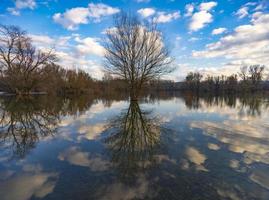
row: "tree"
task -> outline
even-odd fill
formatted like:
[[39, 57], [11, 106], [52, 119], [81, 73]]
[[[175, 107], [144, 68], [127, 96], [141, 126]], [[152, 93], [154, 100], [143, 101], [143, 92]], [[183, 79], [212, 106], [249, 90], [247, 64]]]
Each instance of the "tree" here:
[[203, 75], [201, 73], [197, 72], [189, 72], [186, 77], [186, 81], [187, 83], [189, 88], [194, 91], [194, 89], [197, 93], [200, 89], [200, 83], [203, 77]]
[[40, 74], [42, 73], [42, 69], [48, 64], [54, 62], [56, 59], [55, 55], [52, 53], [52, 49], [46, 52], [36, 49], [32, 44], [31, 39], [27, 36], [26, 32], [15, 26], [8, 26], [0, 25], [0, 64], [1, 84], [6, 90], [10, 92], [24, 94], [28, 94], [37, 88], [40, 81]]
[[259, 65], [251, 65], [250, 67], [249, 65], [249, 70], [250, 78], [252, 85], [253, 89], [258, 89], [259, 85], [260, 87], [260, 82], [262, 81], [264, 74], [265, 66]]
[[115, 26], [113, 29], [109, 29], [106, 34], [107, 39], [104, 45], [105, 49], [105, 70], [113, 75], [124, 79], [127, 83], [129, 88], [131, 100], [137, 100], [140, 92], [145, 83], [157, 78], [172, 71], [170, 66], [171, 60], [169, 56], [169, 52], [164, 43], [161, 32], [156, 29], [156, 24], [149, 24], [145, 25], [135, 17], [122, 13], [115, 17]]

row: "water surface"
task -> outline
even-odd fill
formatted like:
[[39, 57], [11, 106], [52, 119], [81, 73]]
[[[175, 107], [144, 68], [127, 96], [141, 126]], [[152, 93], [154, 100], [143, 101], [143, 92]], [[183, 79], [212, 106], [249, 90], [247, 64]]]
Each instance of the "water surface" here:
[[244, 200], [269, 200], [269, 98], [265, 95], [259, 95], [223, 96], [219, 97], [207, 96], [200, 97], [189, 94], [182, 95], [178, 94], [162, 95], [148, 95], [138, 102], [129, 102], [126, 98], [116, 97], [96, 98], [92, 97], [68, 98], [58, 98], [42, 96], [27, 99], [5, 98], [0, 98], [0, 197], [4, 200], [49, 199], [180, 199], [196, 200], [200, 199], [213, 200], [219, 199]]

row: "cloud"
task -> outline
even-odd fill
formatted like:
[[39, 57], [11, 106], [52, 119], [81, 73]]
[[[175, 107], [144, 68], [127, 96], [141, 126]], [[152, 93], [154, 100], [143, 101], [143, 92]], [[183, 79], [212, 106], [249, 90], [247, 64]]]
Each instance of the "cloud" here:
[[15, 3], [15, 7], [10, 7], [6, 9], [13, 15], [18, 16], [20, 15], [20, 10], [25, 9], [31, 9], [31, 10], [35, 9], [37, 4], [36, 4], [35, 0], [16, 0]]
[[103, 56], [105, 51], [103, 46], [100, 45], [99, 40], [98, 38], [94, 38], [88, 37], [81, 39], [78, 37], [77, 36], [74, 40], [80, 44], [76, 45], [76, 49], [79, 54], [83, 55], [87, 54], [92, 55]]
[[53, 19], [56, 23], [60, 24], [65, 28], [69, 30], [76, 30], [80, 24], [88, 24], [90, 20], [96, 23], [101, 21], [103, 17], [112, 15], [118, 13], [120, 10], [118, 8], [114, 8], [104, 4], [100, 3], [97, 4], [91, 3], [86, 7], [80, 7], [72, 8], [67, 10], [63, 13], [57, 13], [53, 15]]
[[89, 20], [89, 12], [88, 8], [78, 7], [77, 8], [73, 8], [68, 10], [64, 13], [63, 14], [59, 13], [54, 14], [53, 17], [54, 22], [55, 22], [62, 25], [65, 28], [69, 30], [75, 30], [77, 29], [79, 24], [88, 24]]
[[137, 12], [143, 17], [145, 18], [150, 16], [154, 15], [156, 11], [154, 10], [156, 9], [150, 8], [142, 8], [144, 9], [139, 9]]
[[74, 67], [85, 71], [90, 74], [93, 78], [101, 79], [103, 75], [102, 67], [100, 63], [93, 59], [97, 56], [101, 57], [102, 55], [103, 57], [104, 49], [99, 42], [101, 40], [98, 38], [93, 38], [89, 37], [83, 38], [76, 34], [74, 34], [67, 36], [51, 37], [47, 35], [39, 35], [29, 34], [35, 46], [39, 49], [45, 50], [52, 49], [58, 58], [59, 59], [58, 63], [62, 66], [67, 69], [74, 69]]
[[194, 4], [188, 4], [185, 6], [185, 11], [187, 12], [183, 15], [187, 17], [192, 16], [192, 15], [194, 11], [194, 7], [195, 9]]
[[248, 10], [250, 9], [247, 7], [242, 7], [236, 12], [235, 16], [236, 14], [240, 20], [241, 19], [249, 15]]
[[97, 22], [99, 22], [100, 21], [102, 17], [109, 16], [117, 13], [121, 11], [117, 8], [114, 8], [104, 4], [100, 3], [97, 4], [91, 3], [89, 5], [89, 16], [95, 20]]
[[209, 11], [216, 6], [217, 6], [217, 2], [214, 2], [213, 1], [209, 2], [201, 3], [199, 7], [200, 11]]
[[208, 24], [212, 22], [213, 22], [213, 17], [211, 13], [209, 13], [210, 10], [216, 6], [217, 6], [217, 3], [215, 2], [209, 2], [205, 3], [201, 3], [199, 6], [199, 11], [193, 14], [191, 20], [191, 21], [189, 25], [189, 30], [193, 31], [197, 31], [203, 28], [204, 27]]
[[218, 57], [223, 57], [231, 60], [231, 62], [226, 64], [234, 65], [247, 64], [260, 64], [269, 65], [269, 14], [263, 14], [259, 13], [259, 15], [252, 14], [251, 24], [243, 25], [236, 27], [232, 33], [221, 38], [217, 42], [208, 44], [206, 45], [206, 49], [201, 51], [193, 51], [193, 57], [213, 58]]
[[173, 21], [171, 20], [175, 20], [179, 18], [180, 18], [180, 12], [178, 11], [171, 13], [162, 12], [158, 12], [157, 16], [156, 17], [155, 16], [153, 20], [157, 23], [167, 23]]
[[228, 30], [225, 28], [219, 28], [215, 29], [212, 31], [212, 35], [218, 35], [226, 32]]

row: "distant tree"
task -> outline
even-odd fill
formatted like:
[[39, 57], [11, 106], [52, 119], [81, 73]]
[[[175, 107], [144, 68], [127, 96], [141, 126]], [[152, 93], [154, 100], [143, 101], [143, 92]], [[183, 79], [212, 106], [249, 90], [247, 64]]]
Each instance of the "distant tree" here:
[[110, 73], [125, 80], [128, 85], [131, 99], [136, 100], [139, 96], [141, 90], [145, 83], [157, 78], [172, 71], [170, 66], [171, 60], [169, 56], [169, 52], [164, 43], [162, 33], [158, 31], [155, 24], [147, 24], [145, 25], [135, 17], [122, 13], [115, 17], [115, 26], [116, 27], [106, 32], [107, 38], [104, 46], [106, 51], [105, 56], [105, 69]]
[[188, 86], [191, 90], [199, 91], [200, 89], [200, 84], [203, 77], [203, 75], [201, 73], [197, 72], [189, 72], [186, 77], [186, 79], [185, 79]]
[[46, 65], [55, 61], [56, 59], [55, 55], [50, 50], [46, 52], [36, 49], [32, 44], [31, 39], [27, 36], [26, 32], [15, 26], [8, 26], [0, 25], [0, 66], [1, 84], [7, 91], [22, 94], [26, 94], [34, 90], [38, 87], [40, 80], [40, 75], [43, 69]]
[[254, 89], [258, 89], [260, 86], [260, 84], [263, 78], [264, 74], [265, 66], [261, 65], [252, 65], [248, 67], [250, 68], [249, 69], [250, 79], [252, 84], [252, 88]]

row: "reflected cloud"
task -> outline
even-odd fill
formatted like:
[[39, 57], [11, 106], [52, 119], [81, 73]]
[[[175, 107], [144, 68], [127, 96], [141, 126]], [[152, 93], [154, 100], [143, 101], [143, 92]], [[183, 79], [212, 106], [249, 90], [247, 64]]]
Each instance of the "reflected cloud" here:
[[91, 168], [90, 169], [95, 172], [100, 171], [104, 171], [108, 170], [110, 166], [110, 162], [102, 158], [101, 155], [95, 154], [93, 155], [88, 152], [84, 152], [78, 147], [77, 147], [74, 146], [69, 148], [63, 152], [59, 154], [58, 159], [62, 161], [66, 161], [73, 165], [74, 165]]
[[[196, 148], [192, 147], [187, 147], [185, 153], [187, 157], [190, 162], [196, 165], [196, 169], [199, 171], [207, 171], [209, 170], [205, 168], [203, 164], [204, 164], [207, 158], [207, 157], [198, 150]], [[187, 167], [186, 163], [185, 166]]]
[[98, 190], [97, 194], [98, 198], [97, 199], [105, 200], [109, 199], [114, 200], [121, 200], [142, 199], [151, 198], [156, 195], [156, 191], [154, 194], [154, 191], [150, 190], [150, 183], [143, 174], [138, 174], [135, 183], [130, 186], [117, 181], [111, 184], [106, 187], [102, 187]]
[[106, 129], [106, 124], [104, 123], [96, 123], [98, 124], [90, 125], [83, 125], [79, 127], [78, 132], [80, 135], [78, 136], [78, 140], [81, 140], [83, 138], [90, 140], [94, 140], [98, 138], [102, 132]]
[[212, 150], [219, 150], [220, 149], [219, 145], [211, 143], [208, 143], [208, 148]]
[[42, 198], [53, 192], [55, 186], [58, 178], [58, 174], [57, 173], [53, 173], [43, 172], [39, 165], [36, 169], [35, 166], [31, 166], [31, 167], [23, 171], [22, 173], [10, 176], [5, 180], [0, 183], [0, 195], [2, 200], [25, 200], [29, 199], [33, 197], [40, 198]]
[[250, 164], [253, 162], [261, 162], [268, 163], [269, 159], [269, 136], [267, 133], [266, 128], [262, 126], [258, 129], [257, 125], [253, 122], [243, 123], [243, 122], [239, 125], [240, 122], [227, 121], [216, 123], [204, 121], [205, 122], [193, 122], [189, 125], [193, 128], [199, 128], [204, 130], [203, 133], [207, 135], [217, 139], [221, 142], [229, 145], [229, 150], [238, 153], [242, 153], [244, 157], [245, 164]]

